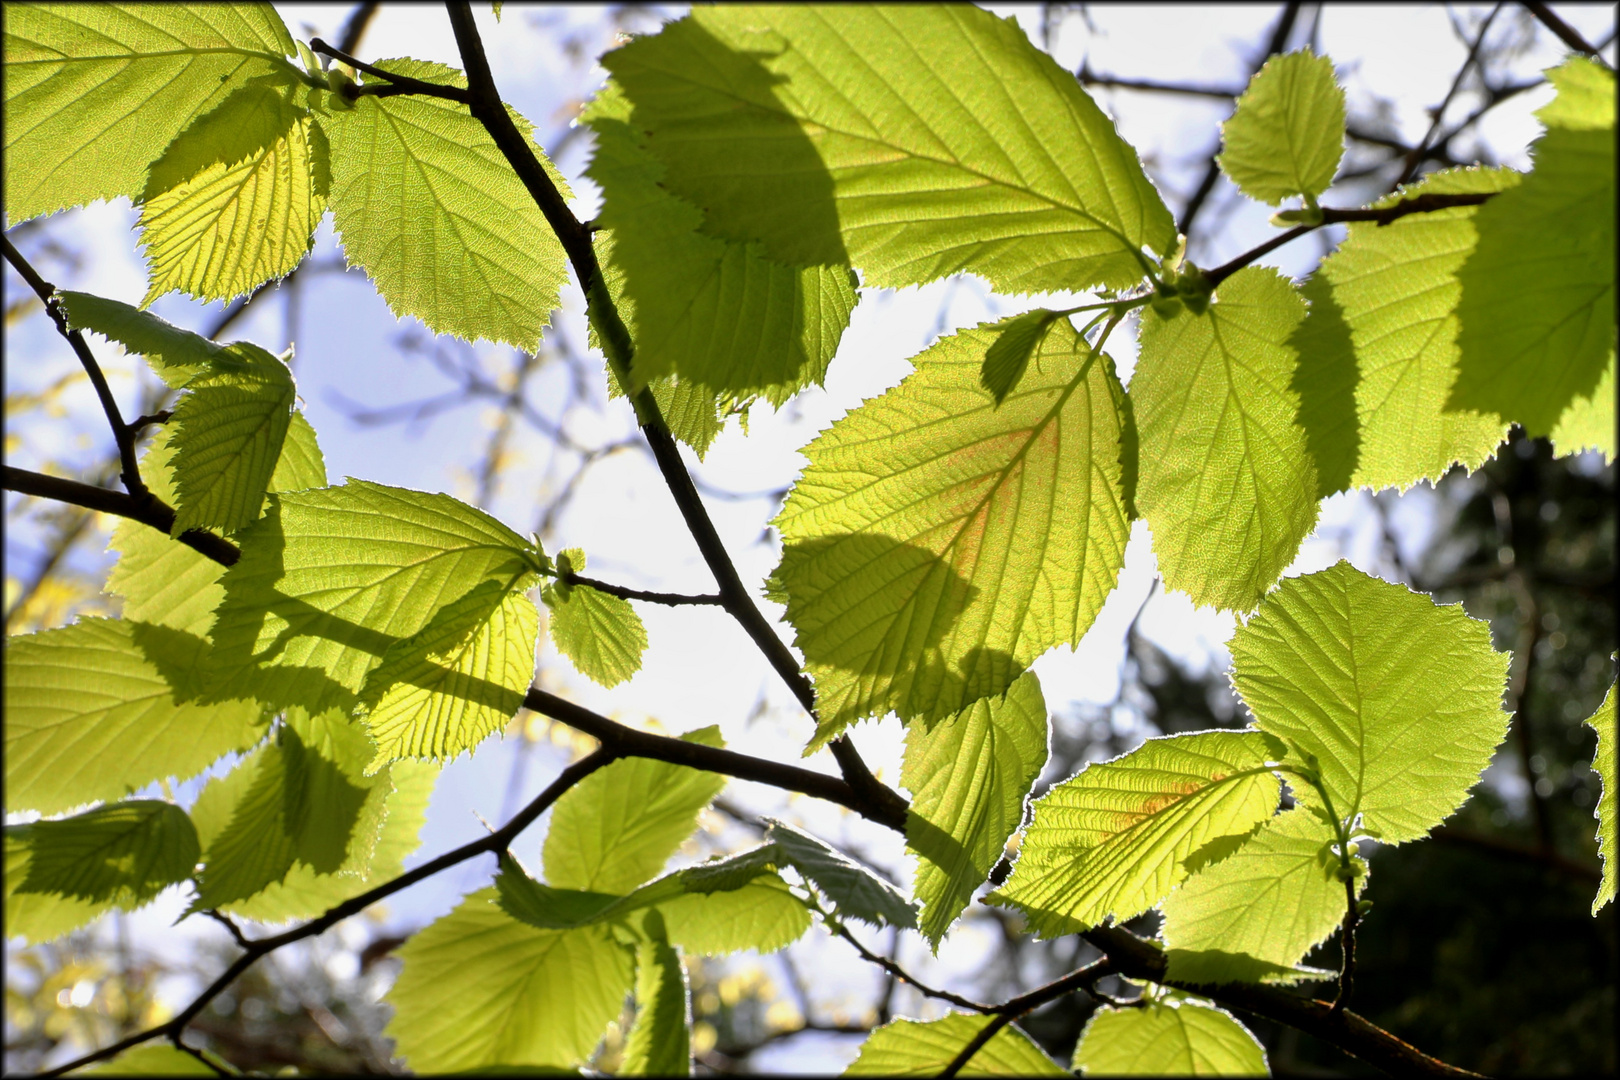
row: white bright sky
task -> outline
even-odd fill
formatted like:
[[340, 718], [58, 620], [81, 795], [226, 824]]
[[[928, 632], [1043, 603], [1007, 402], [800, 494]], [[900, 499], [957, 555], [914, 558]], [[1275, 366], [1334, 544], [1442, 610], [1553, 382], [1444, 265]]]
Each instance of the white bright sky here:
[[[356, 427], [334, 404], [337, 395], [376, 408], [436, 395], [449, 386], [423, 359], [404, 360], [389, 343], [403, 329], [361, 273], [311, 276], [299, 295], [296, 367], [304, 410], [318, 431], [332, 482], [348, 476], [472, 497], [471, 471], [487, 437], [487, 406], [478, 403], [442, 413], [420, 430]], [[631, 724], [655, 722], [673, 733], [717, 722], [734, 749], [792, 760], [811, 732], [808, 721], [733, 622], [715, 609], [639, 606], [652, 642], [640, 675], [610, 692], [581, 677], [542, 639], [542, 685]], [[824, 389], [809, 391], [779, 414], [755, 407], [746, 438], [733, 425], [694, 470], [707, 484], [742, 493], [786, 487], [803, 463], [797, 450], [844, 412], [897, 383], [910, 369], [907, 359], [944, 332], [1035, 306], [1029, 297], [997, 297], [969, 277], [891, 293], [864, 292]], [[1093, 7], [1094, 35], [1080, 18], [1065, 19], [1052, 51], [1065, 68], [1144, 78], [1238, 87], [1277, 14], [1276, 5]], [[596, 466], [558, 527], [553, 547], [582, 546], [597, 576], [637, 587], [702, 592], [713, 584], [649, 458], [626, 452]], [[1321, 50], [1334, 59], [1352, 104], [1391, 97], [1394, 128], [1408, 144], [1420, 139], [1465, 55], [1441, 6], [1331, 6], [1320, 17]], [[589, 57], [609, 48], [603, 7], [536, 10], [508, 3], [498, 26], [484, 4], [476, 8], [498, 85], [551, 149], [562, 141], [577, 105], [601, 83], [601, 68], [568, 62], [557, 41], [572, 35]], [[1054, 715], [1113, 700], [1119, 688], [1124, 629], [1147, 595], [1155, 570], [1146, 529], [1138, 522], [1118, 588], [1077, 650], [1057, 649], [1035, 664]], [[1094, 92], [1128, 141], [1167, 178], [1173, 211], [1196, 183], [1229, 104], [1210, 99], [1102, 90]], [[506, 797], [516, 742], [495, 740], [444, 769], [414, 865], [475, 836], [515, 805]], [[62, 244], [88, 254], [77, 273], [50, 269], [58, 284], [138, 303], [146, 290], [129, 204], [122, 200], [60, 215], [48, 228]], [[726, 797], [756, 813], [787, 815], [908, 880], [912, 872], [899, 837], [824, 805], [737, 782]], [[1378, 553], [1380, 528], [1364, 493], [1331, 498], [1289, 574], [1317, 571], [1344, 556], [1370, 573], [1391, 574]], [[1143, 610], [1140, 629], [1163, 648], [1195, 666], [1225, 668], [1234, 619], [1161, 592]], [[460, 66], [446, 17], [437, 5], [384, 4], [363, 40], [363, 60], [407, 56]], [[33, 468], [46, 457], [89, 464], [105, 446], [104, 424], [86, 387], [49, 429], [28, 429], [8, 462]], [[1223, 179], [1195, 230], [1194, 259], [1214, 266], [1271, 235], [1267, 208], [1243, 202]], [[71, 370], [75, 361], [40, 314], [7, 331], [6, 392], [38, 387]], [[710, 500], [708, 506], [746, 582], [757, 586], [774, 566], [778, 549], [762, 537], [773, 503]], [[547, 450], [538, 437], [522, 428], [516, 458], [489, 509], [522, 533], [535, 528]], [[492, 867], [483, 859], [420, 884], [387, 904], [390, 926], [420, 926], [487, 881]], [[870, 999], [876, 975], [841, 944], [799, 945], [814, 964], [815, 1000], [854, 1007]], [[1526, 146], [1541, 130], [1531, 114], [1551, 97], [1545, 87], [1505, 102], [1476, 130], [1500, 163], [1527, 168]], [[976, 926], [963, 925], [934, 964], [914, 935], [902, 950], [903, 961], [942, 983], [975, 971], [994, 942]], [[855, 1052], [850, 1039], [807, 1035], [757, 1057], [756, 1067], [798, 1071], [840, 1068]], [[218, 928], [169, 928], [185, 904], [176, 889], [130, 921], [132, 940], [150, 947]], [[856, 728], [854, 740], [881, 778], [897, 781], [902, 731], [892, 719]], [[352, 5], [276, 4], [295, 37], [336, 39]], [[621, 437], [633, 428], [623, 401], [562, 417], [571, 436], [586, 444]], [[1433, 492], [1421, 486], [1401, 501], [1395, 520], [1406, 552], [1420, 549], [1433, 524]], [[228, 334], [280, 349], [289, 340], [285, 303], [263, 303]], [[583, 176], [589, 140], [573, 137], [558, 156], [583, 219], [595, 210], [595, 190]], [[542, 742], [530, 759], [521, 798], [536, 793], [566, 761], [567, 750]], [[1558, 5], [1559, 12], [1592, 40], [1607, 33], [1614, 15], [1607, 5]], [[1308, 238], [1261, 260], [1298, 277], [1308, 273], [1324, 249]], [[128, 410], [134, 399], [134, 363], [98, 339], [95, 346]], [[1510, 67], [1522, 79], [1559, 61], [1564, 51], [1544, 32]], [[153, 309], [181, 325], [202, 328], [214, 312], [173, 293]], [[6, 549], [11, 574], [27, 573], [37, 529], [15, 522]], [[553, 417], [564, 373], [556, 366], [533, 379], [528, 399]], [[559, 328], [576, 344], [585, 340], [579, 295], [564, 292]], [[1041, 14], [1035, 5], [990, 5], [998, 14], [1014, 16], [1038, 44]], [[1350, 206], [1378, 193], [1364, 187], [1330, 192], [1323, 203]], [[1126, 377], [1135, 360], [1130, 335], [1120, 332], [1111, 345]], [[515, 847], [520, 858], [538, 871], [539, 828]], [[478, 345], [491, 373], [509, 368], [511, 351]], [[338, 251], [328, 222], [319, 233], [314, 259], [331, 260]], [[904, 992], [896, 1005], [912, 1014], [934, 1015]], [[718, 842], [740, 847], [748, 834], [728, 826]], [[1306, 8], [1291, 43], [1306, 41], [1312, 8]], [[179, 979], [168, 990], [180, 1003], [193, 987]], [[1521, 14], [1511, 6], [1499, 16], [1497, 32]], [[825, 752], [805, 764], [835, 772]], [[1464, 99], [1447, 116], [1455, 121], [1471, 104]]]

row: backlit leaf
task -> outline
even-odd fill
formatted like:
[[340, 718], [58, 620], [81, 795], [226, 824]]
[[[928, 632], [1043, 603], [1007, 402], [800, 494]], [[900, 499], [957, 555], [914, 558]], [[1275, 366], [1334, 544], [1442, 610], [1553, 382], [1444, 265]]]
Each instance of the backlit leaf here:
[[134, 800], [106, 805], [69, 818], [37, 821], [26, 825], [6, 826], [6, 833], [29, 848], [25, 873], [16, 890], [21, 893], [48, 893], [95, 903], [110, 901], [126, 907], [137, 907], [190, 876], [199, 856], [197, 833], [185, 811], [159, 800]]
[[[939, 1020], [927, 1021], [899, 1018], [874, 1029], [860, 1049], [857, 1057], [843, 1076], [935, 1076], [960, 1053], [991, 1017], [953, 1012]], [[1021, 1031], [1006, 1026], [981, 1047], [959, 1072], [963, 1076], [1069, 1076]]]
[[1617, 793], [1620, 789], [1620, 769], [1617, 762], [1615, 683], [1611, 684], [1603, 702], [1595, 713], [1585, 721], [1596, 731], [1597, 739], [1593, 768], [1600, 780], [1600, 792], [1594, 814], [1598, 821], [1597, 838], [1603, 868], [1600, 886], [1592, 906], [1593, 915], [1616, 897], [1617, 862], [1620, 858], [1620, 826], [1617, 822]]
[[1185, 999], [1130, 1009], [1099, 1008], [1088, 1023], [1075, 1050], [1073, 1064], [1088, 1076], [1269, 1076], [1265, 1051], [1252, 1034], [1228, 1013], [1211, 1005]]
[[1115, 584], [1129, 533], [1122, 492], [1120, 389], [1111, 360], [1094, 352], [1066, 320], [1057, 321], [1037, 350], [1030, 370], [999, 407], [980, 384], [980, 368], [999, 329], [983, 326], [947, 337], [913, 359], [917, 370], [897, 387], [851, 411], [803, 450], [809, 462], [776, 520], [785, 548], [772, 585], [772, 596], [783, 601], [816, 686], [821, 719], [813, 749], [854, 720], [895, 710], [905, 719], [942, 719], [987, 696], [1001, 694], [1033, 661], [1052, 646], [1079, 642]]
[[919, 859], [913, 891], [923, 907], [919, 927], [934, 949], [1004, 852], [1006, 841], [1022, 822], [1025, 799], [1048, 759], [1047, 711], [1036, 675], [1026, 672], [1001, 698], [987, 698], [932, 727], [917, 722], [908, 727], [901, 781], [913, 794], [907, 825], [907, 846]]
[[[1488, 624], [1466, 616], [1461, 605], [1439, 606], [1428, 596], [1370, 577], [1343, 561], [1324, 571], [1286, 580], [1232, 640], [1233, 682], [1259, 728], [1316, 757], [1336, 815], [1347, 820], [1361, 813], [1365, 826], [1386, 843], [1419, 839], [1460, 807], [1506, 733], [1508, 717], [1501, 706], [1509, 655], [1493, 652]], [[1320, 798], [1309, 784], [1291, 780], [1295, 797], [1307, 806], [1320, 806]]]
[[1538, 113], [1548, 130], [1532, 147], [1535, 167], [1520, 184], [1481, 207], [1473, 219], [1480, 239], [1458, 274], [1463, 293], [1458, 306], [1459, 375], [1447, 406], [1489, 412], [1522, 424], [1530, 435], [1549, 435], [1571, 404], [1590, 395], [1602, 379], [1615, 345], [1615, 74], [1584, 58], [1573, 58], [1547, 73], [1561, 95], [1574, 92], [1561, 106], [1557, 99]]
[[317, 713], [331, 707], [352, 708], [366, 677], [396, 641], [419, 633], [442, 608], [488, 579], [507, 585], [527, 570], [527, 542], [491, 516], [449, 497], [351, 479], [346, 485], [272, 496], [267, 515], [237, 535], [243, 557], [221, 578], [226, 591], [214, 629], [210, 671], [219, 688], [252, 695], [278, 706], [297, 704]]
[[916, 927], [916, 909], [898, 889], [863, 866], [814, 837], [778, 820], [768, 819], [767, 840], [776, 844], [784, 861], [792, 866], [830, 901], [839, 916], [856, 918], [878, 927], [886, 925], [907, 929]]
[[201, 335], [174, 325], [155, 314], [118, 301], [87, 293], [60, 290], [57, 294], [70, 327], [99, 334], [124, 346], [128, 352], [144, 356], [153, 370], [170, 386], [178, 388], [195, 376], [214, 367], [225, 355], [225, 347]]
[[[545, 586], [540, 595], [549, 610], [550, 636], [555, 644], [581, 672], [605, 687], [612, 687], [629, 679], [639, 670], [647, 642], [646, 628], [629, 601], [584, 585], [559, 581]], [[572, 573], [580, 573], [585, 567], [585, 556], [577, 549], [570, 549], [559, 554], [559, 567], [565, 557]]]
[[[690, 1004], [686, 973], [678, 953], [667, 941], [655, 940], [638, 947], [635, 997], [637, 1014], [626, 1040], [623, 1059], [617, 1074], [635, 1076], [685, 1076], [691, 1073]], [[654, 912], [647, 919], [656, 921], [661, 931], [663, 923]]]
[[[1460, 207], [1408, 215], [1388, 224], [1354, 223], [1345, 242], [1323, 262], [1303, 291], [1312, 308], [1289, 344], [1300, 353], [1293, 385], [1301, 400], [1300, 415], [1318, 471], [1319, 494], [1324, 496], [1352, 487], [1404, 489], [1421, 480], [1437, 481], [1454, 462], [1474, 470], [1489, 458], [1506, 434], [1506, 425], [1495, 416], [1443, 409], [1457, 375], [1457, 270], [1474, 249], [1476, 207]], [[1374, 205], [1383, 206], [1426, 194], [1457, 194], [1501, 191], [1520, 181], [1512, 170], [1469, 168], [1433, 174]]]
[[[615, 894], [626, 894], [659, 872], [672, 854], [695, 831], [697, 814], [714, 799], [726, 782], [724, 776], [648, 759], [622, 759], [596, 771], [563, 795], [554, 806], [543, 852], [546, 880], [556, 888]], [[682, 739], [708, 746], [723, 745], [717, 726], [683, 734]]]
[[[331, 141], [332, 179], [330, 202], [348, 262], [367, 271], [395, 315], [416, 317], [436, 333], [451, 333], [470, 340], [485, 338], [533, 351], [559, 302], [559, 289], [568, 276], [563, 249], [532, 198], [481, 124], [462, 105], [441, 98], [414, 96], [360, 97], [350, 109], [335, 105], [322, 123]], [[379, 68], [428, 82], [466, 87], [463, 75], [441, 64], [402, 59], [377, 62]], [[566, 198], [567, 187], [538, 147], [534, 151]], [[527, 136], [531, 125], [514, 114], [519, 130]]]
[[1130, 148], [1072, 75], [1032, 45], [1015, 23], [968, 5], [745, 7], [706, 7], [602, 58], [634, 106], [630, 124], [651, 135], [646, 147], [666, 166], [665, 187], [704, 211], [706, 232], [733, 240], [760, 240], [767, 256], [794, 265], [854, 265], [867, 285], [899, 288], [970, 270], [1009, 292], [1133, 285], [1148, 267], [1142, 247], [1165, 254], [1176, 242], [1173, 221]]
[[360, 699], [359, 711], [378, 746], [371, 770], [400, 758], [452, 759], [502, 728], [521, 707], [526, 689], [534, 677], [538, 614], [532, 601], [522, 592], [527, 575], [510, 586], [488, 579], [442, 609], [422, 631], [389, 647], [381, 664], [368, 675]]
[[[1334, 872], [1341, 866], [1337, 855], [1327, 851], [1336, 834], [1315, 815], [1299, 809], [1287, 811], [1265, 823], [1233, 853], [1190, 877], [1163, 901], [1164, 924], [1161, 933], [1169, 959], [1169, 979], [1193, 983], [1297, 981], [1310, 975], [1292, 970], [1313, 948], [1337, 930], [1346, 913], [1345, 888]], [[1357, 879], [1358, 894], [1368, 884], [1365, 871]]]
[[1030, 357], [1057, 316], [1053, 311], [1038, 309], [1004, 321], [1000, 334], [988, 348], [981, 369], [980, 384], [993, 395], [998, 405], [1017, 384], [1027, 367]]
[[1222, 152], [1218, 158], [1221, 168], [1246, 196], [1271, 205], [1278, 205], [1295, 196], [1318, 197], [1330, 186], [1343, 152], [1345, 123], [1345, 96], [1335, 79], [1332, 60], [1312, 55], [1310, 48], [1271, 58], [1252, 79], [1230, 119], [1222, 125]]
[[94, 902], [47, 893], [21, 892], [20, 887], [26, 879], [32, 848], [26, 833], [7, 828], [4, 835], [4, 931], [8, 941], [19, 938], [32, 945], [58, 938], [87, 924], [115, 906], [112, 899]]
[[1047, 938], [1095, 926], [1111, 915], [1120, 923], [1159, 903], [1189, 872], [1187, 863], [1214, 848], [1229, 849], [1233, 838], [1245, 835], [1276, 811], [1280, 784], [1265, 763], [1276, 758], [1283, 747], [1259, 732], [1212, 731], [1150, 739], [1137, 749], [1109, 762], [1089, 765], [1035, 802], [1033, 820], [1026, 830], [1010, 877], [989, 900], [1024, 910], [1032, 929]]
[[181, 132], [253, 78], [296, 71], [286, 59], [296, 48], [280, 18], [269, 4], [152, 5], [59, 3], [8, 7], [5, 29], [6, 158], [5, 210], [11, 224], [99, 199], [140, 198], [148, 168]]
[[1185, 591], [1195, 602], [1238, 611], [1251, 611], [1289, 563], [1317, 519], [1317, 482], [1303, 430], [1296, 421], [1300, 398], [1290, 387], [1297, 355], [1289, 340], [1306, 309], [1289, 282], [1274, 270], [1248, 267], [1222, 282], [1206, 314], [1196, 315], [1184, 308], [1168, 319], [1149, 309], [1142, 314], [1139, 361], [1130, 386], [1140, 444], [1136, 502], [1153, 533], [1153, 547], [1167, 589]]
[[113, 1058], [73, 1073], [77, 1076], [106, 1075], [128, 1077], [219, 1076], [215, 1070], [189, 1053], [178, 1049], [171, 1044], [154, 1042], [129, 1049]]
[[701, 211], [658, 185], [664, 168], [642, 148], [628, 123], [630, 104], [611, 82], [594, 100], [585, 117], [598, 137], [589, 175], [603, 187], [604, 203], [596, 223], [607, 231], [597, 239], [620, 313], [635, 340], [632, 377], [645, 383], [673, 373], [720, 394], [762, 394], [778, 405], [804, 386], [821, 381], [857, 300], [851, 273], [831, 266], [790, 266], [765, 258], [756, 246], [700, 234]]
[[164, 777], [189, 778], [226, 753], [253, 745], [263, 731], [258, 704], [236, 700], [209, 706], [178, 703], [168, 673], [193, 671], [206, 644], [193, 634], [123, 620], [83, 619], [70, 626], [7, 639], [5, 654], [5, 793], [7, 810], [32, 809], [49, 815], [95, 800], [112, 800]]
[[454, 911], [417, 933], [398, 952], [404, 967], [386, 999], [395, 1012], [386, 1032], [409, 1067], [418, 1074], [447, 1073], [500, 1064], [574, 1066], [593, 1051], [611, 1020], [619, 1016], [633, 977], [633, 953], [615, 941], [606, 926], [564, 931], [536, 929], [507, 915], [494, 901], [495, 890], [485, 888], [467, 897]]
[[1616, 353], [1611, 350], [1606, 371], [1590, 396], [1578, 397], [1565, 409], [1549, 436], [1557, 456], [1565, 456], [1590, 449], [1600, 451], [1606, 463], [1613, 463], [1616, 453]]

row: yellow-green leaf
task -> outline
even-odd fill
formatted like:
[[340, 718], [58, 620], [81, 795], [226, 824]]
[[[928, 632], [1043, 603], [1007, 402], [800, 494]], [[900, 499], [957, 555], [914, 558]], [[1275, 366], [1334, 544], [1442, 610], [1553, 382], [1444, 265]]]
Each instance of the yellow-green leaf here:
[[1312, 55], [1310, 48], [1271, 58], [1252, 79], [1230, 119], [1222, 125], [1222, 152], [1218, 159], [1221, 168], [1246, 196], [1276, 206], [1293, 196], [1314, 198], [1329, 188], [1343, 152], [1345, 125], [1345, 96], [1335, 79], [1332, 60]]
[[1184, 999], [1128, 1009], [1099, 1008], [1088, 1023], [1076, 1048], [1073, 1063], [1087, 1076], [1269, 1076], [1265, 1052], [1257, 1039], [1230, 1014], [1209, 1004]]

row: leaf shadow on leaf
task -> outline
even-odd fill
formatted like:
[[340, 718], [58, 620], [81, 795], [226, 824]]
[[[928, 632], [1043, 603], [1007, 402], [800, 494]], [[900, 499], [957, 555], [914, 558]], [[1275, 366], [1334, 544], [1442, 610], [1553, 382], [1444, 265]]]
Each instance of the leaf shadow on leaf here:
[[1169, 978], [1176, 981], [1202, 985], [1221, 985], [1233, 983], [1291, 983], [1332, 979], [1336, 973], [1319, 969], [1279, 965], [1247, 954], [1215, 950], [1199, 950], [1171, 949], [1166, 951]]
[[1319, 499], [1349, 488], [1359, 460], [1361, 438], [1356, 396], [1360, 373], [1349, 326], [1326, 278], [1317, 273], [1304, 286], [1301, 292], [1310, 305], [1308, 316], [1298, 324], [1288, 344], [1299, 354], [1290, 388], [1299, 395], [1297, 422], [1306, 434], [1307, 449], [1316, 465]]
[[[725, 204], [728, 219], [739, 231], [734, 234], [707, 227], [704, 231], [745, 242], [768, 236], [767, 255], [793, 265], [849, 265], [835, 199], [833, 179], [809, 135], [779, 98], [777, 88], [787, 82], [764, 64], [792, 47], [776, 33], [758, 33], [759, 49], [735, 50], [688, 17], [665, 26], [660, 34], [635, 42], [620, 52], [645, 58], [615, 64], [611, 53], [603, 59], [632, 103], [631, 124], [643, 134], [652, 153], [673, 166], [679, 182], [664, 185], [705, 212], [708, 226], [713, 226], [712, 207]], [[741, 138], [750, 142], [754, 169], [744, 168], [730, 151]], [[721, 140], [717, 143], [707, 117], [720, 117]]]
[[290, 71], [278, 70], [250, 79], [209, 112], [195, 119], [170, 142], [159, 159], [150, 166], [141, 202], [145, 202], [189, 180], [214, 164], [232, 165], [264, 151], [286, 136], [304, 112], [290, 100], [299, 83]]

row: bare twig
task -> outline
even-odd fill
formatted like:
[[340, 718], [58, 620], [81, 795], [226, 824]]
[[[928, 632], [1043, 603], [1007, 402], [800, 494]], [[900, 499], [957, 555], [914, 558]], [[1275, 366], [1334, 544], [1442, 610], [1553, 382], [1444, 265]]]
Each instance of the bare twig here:
[[1539, 2], [1526, 2], [1521, 5], [1562, 41], [1571, 48], [1601, 62], [1603, 61], [1598, 48], [1589, 43], [1573, 28], [1553, 12], [1547, 4]]
[[573, 574], [561, 575], [561, 580], [571, 584], [584, 585], [606, 594], [629, 600], [637, 600], [671, 606], [698, 605], [712, 605], [723, 606], [726, 600], [718, 594], [686, 594], [641, 590], [612, 584], [595, 579]]
[[1442, 125], [1445, 113], [1468, 73], [1478, 61], [1479, 52], [1492, 23], [1504, 5], [1505, 0], [1500, 0], [1485, 17], [1463, 64], [1457, 73], [1440, 105], [1433, 110], [1430, 127], [1417, 145], [1406, 155], [1401, 172], [1389, 190], [1394, 190], [1411, 179], [1419, 165], [1430, 143]]
[[427, 82], [396, 73], [392, 73], [361, 61], [330, 45], [317, 36], [311, 40], [310, 47], [314, 52], [328, 56], [374, 77], [386, 80], [388, 86], [344, 86], [343, 95], [351, 100], [361, 96], [376, 96], [380, 97], [408, 94], [434, 97], [470, 105], [470, 94], [468, 89]]

